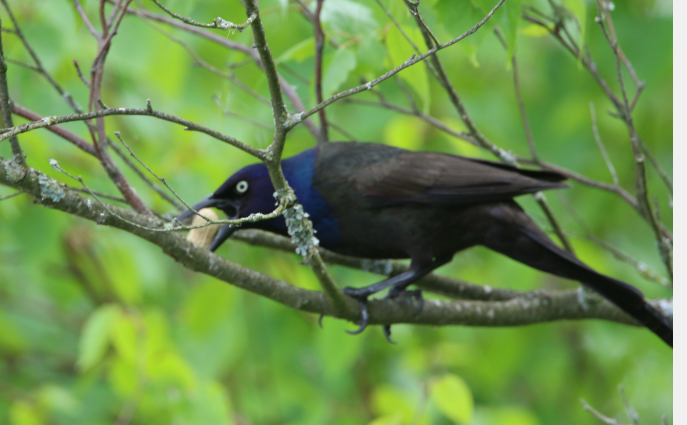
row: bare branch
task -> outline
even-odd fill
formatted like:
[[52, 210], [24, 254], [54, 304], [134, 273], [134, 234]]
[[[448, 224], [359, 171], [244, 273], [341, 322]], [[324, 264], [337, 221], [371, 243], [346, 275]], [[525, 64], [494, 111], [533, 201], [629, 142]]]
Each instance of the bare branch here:
[[212, 28], [224, 30], [232, 29], [241, 32], [250, 25], [257, 16], [256, 12], [250, 15], [245, 23], [241, 24], [235, 24], [220, 17], [215, 18], [212, 23], [208, 24], [199, 23], [191, 19], [175, 13], [168, 9], [157, 0], [152, 0], [154, 3], [171, 16], [189, 25], [205, 28]]
[[[313, 22], [315, 42], [315, 85], [316, 103], [323, 103], [322, 82], [323, 60], [323, 55], [325, 43], [325, 35], [321, 23], [320, 17], [324, 0], [317, 0], [317, 6], [313, 18]], [[319, 110], [320, 126], [320, 133], [318, 139], [318, 143], [324, 143], [329, 141], [326, 114], [324, 109]]]
[[617, 186], [619, 186], [619, 180], [616, 172], [601, 138], [599, 132], [596, 119], [596, 114], [593, 102], [590, 101], [590, 107], [592, 123], [592, 129], [595, 139], [604, 159], [604, 160], [611, 175], [613, 180], [613, 183]]
[[584, 410], [589, 412], [602, 422], [608, 425], [626, 425], [614, 418], [608, 417], [604, 415], [592, 407], [583, 399], [579, 400], [582, 404]]
[[618, 391], [620, 395], [627, 414], [631, 421], [633, 425], [639, 425], [639, 418], [638, 414], [635, 410], [630, 404], [625, 394], [624, 388], [623, 388], [622, 384], [618, 384]]
[[32, 59], [35, 65], [35, 70], [44, 76], [49, 83], [62, 97], [66, 102], [75, 112], [79, 113], [83, 110], [79, 104], [73, 98], [70, 93], [66, 92], [50, 75], [44, 67], [38, 56], [25, 36], [12, 12], [8, 5], [6, 0], [2, 0], [2, 3], [10, 18], [13, 23], [15, 33], [25, 47]]
[[[217, 35], [206, 30], [191, 26], [160, 15], [143, 10], [127, 10], [127, 13], [133, 14], [142, 18], [146, 18], [161, 22], [200, 36], [230, 49], [242, 52], [249, 56], [261, 68], [263, 68], [263, 64], [258, 52], [250, 47]], [[300, 98], [289, 82], [279, 75], [279, 84], [284, 94], [289, 100], [296, 111], [300, 112], [304, 110], [304, 105]], [[311, 119], [305, 119], [304, 124], [316, 139], [319, 133], [319, 129]]]
[[[94, 147], [84, 139], [60, 126], [55, 125], [45, 128], [48, 130], [70, 142], [83, 151], [93, 156], [97, 155]], [[12, 108], [13, 113], [26, 119], [32, 121], [40, 121], [46, 118], [16, 103], [13, 103]]]
[[3, 201], [25, 193], [26, 192], [20, 191], [4, 196], [0, 196], [0, 201]]
[[420, 62], [433, 55], [437, 52], [453, 45], [477, 31], [501, 6], [507, 0], [500, 0], [492, 10], [478, 23], [470, 29], [456, 38], [446, 43], [434, 47], [422, 54], [408, 60], [399, 66], [387, 72], [381, 76], [365, 84], [334, 95], [328, 99], [305, 112], [296, 115], [290, 126], [293, 126], [299, 123], [304, 119], [333, 103], [343, 98], [368, 90], [405, 69]]
[[45, 117], [39, 121], [28, 123], [13, 127], [0, 134], [0, 141], [4, 140], [12, 136], [40, 128], [44, 128], [67, 122], [90, 120], [94, 118], [116, 115], [150, 116], [185, 126], [184, 130], [200, 132], [238, 148], [260, 159], [264, 159], [266, 154], [263, 150], [257, 149], [235, 139], [191, 121], [155, 110], [151, 108], [146, 109], [132, 108], [110, 108], [93, 112], [60, 116]]
[[289, 234], [297, 245], [296, 252], [302, 255], [316, 276], [319, 282], [326, 293], [335, 311], [341, 315], [354, 311], [351, 305], [356, 303], [344, 295], [334, 283], [326, 268], [317, 249], [319, 242], [314, 235], [313, 225], [301, 206], [296, 203], [296, 196], [286, 180], [281, 167], [281, 158], [286, 136], [291, 127], [288, 122], [293, 118], [287, 112], [283, 103], [279, 77], [267, 41], [260, 17], [256, 0], [245, 0], [246, 14], [258, 14], [252, 25], [256, 47], [262, 61], [270, 90], [275, 131], [272, 143], [268, 149], [269, 154], [264, 161], [275, 189], [280, 204], [285, 203], [287, 207], [284, 214]]
[[[43, 205], [105, 225], [119, 228], [158, 245], [168, 254], [188, 268], [206, 274], [299, 310], [356, 321], [360, 313], [358, 303], [344, 298], [347, 305], [343, 313], [335, 308], [323, 292], [309, 291], [249, 269], [243, 267], [192, 244], [176, 233], [151, 231], [164, 225], [159, 219], [110, 205], [107, 209], [99, 203], [88, 202], [85, 198], [71, 191], [64, 191], [58, 182], [33, 169], [23, 168], [11, 160], [0, 160], [0, 183], [26, 192], [34, 196]], [[559, 320], [601, 319], [636, 325], [634, 321], [607, 301], [582, 297], [578, 291], [564, 291], [556, 293], [548, 291], [535, 291], [526, 296], [500, 301], [457, 301], [427, 300], [421, 314], [415, 316], [416, 302], [400, 302], [396, 300], [373, 300], [369, 302], [370, 324], [410, 323], [432, 325], [515, 326]]]
[[[143, 167], [157, 179], [164, 184], [164, 185], [174, 196], [182, 205], [188, 209], [193, 211], [194, 209], [185, 202], [171, 187], [167, 182], [165, 178], [159, 176], [146, 165], [133, 151], [129, 146], [121, 137], [120, 133], [118, 131], [114, 133], [117, 138], [126, 148], [129, 152], [131, 156], [135, 158]], [[172, 200], [169, 200], [180, 210], [182, 210], [182, 207]]]
[[[2, 116], [5, 128], [14, 127], [13, 123], [9, 93], [7, 79], [7, 64], [5, 63], [1, 32], [0, 33], [0, 106], [2, 110]], [[14, 157], [16, 157], [20, 164], [24, 165], [26, 164], [22, 149], [19, 144], [18, 138], [15, 135], [10, 138], [11, 149]], [[2, 22], [0, 19], [0, 29], [2, 26]], [[3, 4], [7, 7], [3, 0]]]

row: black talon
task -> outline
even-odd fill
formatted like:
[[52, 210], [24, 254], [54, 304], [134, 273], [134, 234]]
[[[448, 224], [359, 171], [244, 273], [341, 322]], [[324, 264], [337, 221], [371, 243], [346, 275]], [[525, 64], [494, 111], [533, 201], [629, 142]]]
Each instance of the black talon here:
[[323, 328], [322, 322], [324, 315], [325, 314], [320, 314], [319, 318], [318, 319], [318, 323], [320, 328]]
[[353, 331], [346, 330], [346, 332], [352, 335], [359, 334], [365, 330], [368, 324], [369, 316], [367, 308], [367, 300], [360, 300], [361, 306], [361, 317], [360, 324], [359, 328]]
[[396, 344], [396, 342], [391, 339], [391, 326], [390, 324], [387, 324], [383, 325], [383, 331], [386, 338], [389, 343]]

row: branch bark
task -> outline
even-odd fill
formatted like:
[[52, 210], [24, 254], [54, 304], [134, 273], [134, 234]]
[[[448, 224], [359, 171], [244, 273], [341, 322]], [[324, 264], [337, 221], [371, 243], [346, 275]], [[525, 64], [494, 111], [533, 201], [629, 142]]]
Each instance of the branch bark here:
[[[123, 218], [138, 225], [133, 225], [108, 213], [104, 207], [72, 191], [65, 190], [62, 184], [34, 169], [25, 167], [10, 159], [0, 159], [0, 184], [15, 188], [33, 196], [38, 204], [92, 221], [98, 224], [118, 228], [148, 241], [160, 247], [164, 252], [189, 269], [212, 276], [218, 279], [301, 311], [322, 314], [352, 321], [356, 321], [360, 313], [358, 303], [347, 298], [346, 310], [338, 310], [325, 292], [310, 291], [246, 268], [190, 243], [177, 233], [149, 231], [145, 228], [165, 226], [163, 220], [111, 205], [107, 207]], [[373, 300], [369, 302], [370, 324], [384, 324], [407, 323], [430, 325], [516, 326], [560, 320], [602, 319], [636, 326], [634, 321], [610, 303], [595, 297], [587, 297], [581, 291], [535, 291], [522, 296], [501, 301], [448, 300], [426, 300], [423, 311], [417, 315], [413, 315], [417, 306], [415, 299]], [[652, 304], [668, 313], [663, 307], [667, 300], [651, 300]]]

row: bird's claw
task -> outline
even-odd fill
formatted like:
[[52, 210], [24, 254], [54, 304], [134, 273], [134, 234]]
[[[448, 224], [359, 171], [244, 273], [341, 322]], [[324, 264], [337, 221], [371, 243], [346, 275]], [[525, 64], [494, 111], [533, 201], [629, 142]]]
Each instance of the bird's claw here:
[[323, 321], [324, 315], [325, 314], [320, 314], [318, 320], [318, 324], [320, 328], [323, 328], [322, 319]]
[[383, 331], [386, 338], [389, 343], [396, 344], [396, 342], [391, 339], [391, 326], [390, 324], [387, 324], [383, 325]]
[[[388, 292], [390, 293], [384, 298], [393, 299], [397, 297], [402, 294], [406, 294], [410, 295], [420, 303], [414, 312], [413, 311], [413, 316], [417, 316], [423, 310], [424, 304], [424, 300], [420, 289], [413, 290], [399, 289], [395, 287]], [[390, 343], [395, 344], [395, 342], [391, 338], [391, 325], [387, 324], [388, 325], [383, 325], [384, 334], [386, 338]]]
[[352, 335], [359, 334], [365, 330], [368, 324], [369, 316], [367, 306], [367, 300], [366, 298], [362, 300], [359, 300], [361, 304], [361, 319], [359, 323], [359, 328], [353, 331], [346, 330], [346, 332]]
[[[369, 315], [367, 307], [367, 300], [368, 294], [358, 288], [346, 287], [341, 291], [345, 294], [358, 300], [361, 305], [361, 319], [359, 323], [359, 328], [353, 331], [346, 330], [347, 333], [354, 335], [362, 333], [367, 327], [369, 319]], [[412, 290], [400, 289], [393, 287], [385, 298], [391, 299], [395, 298], [404, 293], [410, 295], [420, 303], [413, 313], [414, 316], [420, 314], [424, 306], [424, 301], [420, 289]], [[396, 344], [391, 338], [391, 324], [383, 325], [384, 334], [389, 343]], [[320, 317], [319, 323], [321, 324], [322, 315]]]

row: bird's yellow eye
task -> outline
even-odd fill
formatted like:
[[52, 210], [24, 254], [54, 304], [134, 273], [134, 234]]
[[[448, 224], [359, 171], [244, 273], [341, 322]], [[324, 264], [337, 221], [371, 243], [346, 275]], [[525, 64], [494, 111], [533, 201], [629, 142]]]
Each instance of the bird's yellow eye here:
[[241, 181], [237, 183], [236, 188], [237, 192], [240, 193], [244, 193], [246, 192], [248, 188], [248, 184], [247, 181]]

